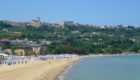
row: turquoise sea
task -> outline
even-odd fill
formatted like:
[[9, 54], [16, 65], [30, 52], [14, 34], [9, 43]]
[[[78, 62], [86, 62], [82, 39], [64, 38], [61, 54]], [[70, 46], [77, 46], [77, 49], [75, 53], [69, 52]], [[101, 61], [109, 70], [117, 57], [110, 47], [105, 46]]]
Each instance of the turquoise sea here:
[[64, 77], [65, 75], [64, 80], [140, 80], [140, 55], [137, 55], [133, 56], [112, 56], [100, 57], [84, 58], [79, 62], [75, 64], [69, 69], [68, 70], [66, 74], [65, 73]]

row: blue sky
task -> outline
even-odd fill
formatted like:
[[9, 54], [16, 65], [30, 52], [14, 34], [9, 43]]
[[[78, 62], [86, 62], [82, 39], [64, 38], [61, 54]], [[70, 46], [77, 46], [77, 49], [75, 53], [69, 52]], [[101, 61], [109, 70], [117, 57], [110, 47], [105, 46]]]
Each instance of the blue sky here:
[[84, 24], [103, 25], [115, 25], [119, 24], [128, 25], [140, 26], [140, 0], [0, 0], [0, 20], [4, 20], [21, 21], [29, 21], [39, 16], [41, 19], [41, 21], [50, 22], [54, 23], [57, 22], [66, 20], [70, 20], [75, 22]]

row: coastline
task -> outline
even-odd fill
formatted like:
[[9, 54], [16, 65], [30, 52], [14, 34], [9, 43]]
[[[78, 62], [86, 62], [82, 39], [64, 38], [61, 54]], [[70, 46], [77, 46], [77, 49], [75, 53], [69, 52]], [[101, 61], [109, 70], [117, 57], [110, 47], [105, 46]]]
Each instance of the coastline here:
[[[2, 80], [63, 80], [64, 77], [66, 72], [71, 68], [73, 64], [78, 63], [81, 59], [82, 58], [91, 57], [95, 57], [110, 56], [122, 56], [120, 55], [92, 55], [88, 56], [82, 56], [74, 58], [69, 58], [59, 59], [43, 60], [45, 61], [41, 60], [37, 60], [36, 59], [35, 64], [31, 64], [31, 61], [28, 61], [28, 64], [18, 64], [9, 66], [4, 64], [3, 66], [3, 63], [0, 67], [0, 75], [1, 73], [0, 78]], [[62, 79], [57, 78], [60, 77], [60, 75]], [[140, 54], [135, 54], [138, 55]]]
[[112, 54], [108, 54], [104, 55], [106, 54], [93, 55], [83, 56], [86, 57], [97, 57], [110, 56], [125, 56], [129, 55], [127, 56], [136, 55], [140, 55], [140, 53], [138, 54], [114, 54], [110, 55]]
[[81, 59], [82, 58], [95, 57], [99, 57], [112, 56], [124, 56], [129, 55], [127, 56], [136, 55], [140, 55], [140, 54], [128, 54], [130, 55], [126, 54], [120, 54], [114, 55], [116, 54], [112, 55], [108, 54], [110, 55], [94, 55], [86, 56], [82, 56], [78, 59], [80, 60], [75, 61], [72, 63], [68, 65], [63, 69], [60, 71], [58, 75], [57, 74], [54, 80], [64, 80], [64, 78], [65, 74], [69, 71], [74, 64], [78, 63]]
[[67, 74], [69, 70], [70, 72], [70, 70], [73, 66], [74, 65], [78, 63], [81, 59], [80, 57], [79, 59], [75, 61], [71, 64], [68, 65], [60, 72], [59, 73], [55, 78], [55, 80], [64, 80], [64, 76], [66, 75], [66, 72]]
[[20, 64], [8, 66], [6, 65], [1, 65], [0, 68], [0, 74], [1, 74], [0, 76], [1, 80], [55, 80], [57, 75], [62, 72], [65, 68], [69, 66], [75, 62], [80, 59], [79, 56], [78, 58], [60, 59], [55, 59], [48, 61], [50, 60], [44, 61], [40, 60], [36, 60], [35, 64]]
[[112, 55], [108, 54], [110, 55], [94, 55], [86, 56], [82, 56], [81, 55], [80, 60], [74, 62], [66, 67], [56, 76], [55, 80], [64, 80], [64, 78], [66, 74], [67, 73], [68, 73], [73, 66], [73, 65], [78, 63], [81, 59], [82, 58], [96, 57], [101, 57], [114, 56], [129, 56], [140, 55], [140, 54], [116, 54], [118, 55], [114, 54]]
[[39, 77], [42, 79], [35, 79], [38, 80], [60, 80], [58, 78], [61, 73], [66, 69], [72, 65], [76, 62], [80, 60], [79, 56], [78, 58], [72, 59], [67, 59], [68, 62], [65, 64], [59, 66], [53, 69], [49, 72], [47, 72], [43, 75]]

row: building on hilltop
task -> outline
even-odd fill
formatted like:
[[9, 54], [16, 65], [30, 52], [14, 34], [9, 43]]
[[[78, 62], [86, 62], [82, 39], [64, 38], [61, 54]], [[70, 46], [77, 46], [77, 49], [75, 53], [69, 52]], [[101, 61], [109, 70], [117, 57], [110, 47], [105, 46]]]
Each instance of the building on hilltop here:
[[65, 21], [57, 23], [63, 27], [66, 25], [73, 25], [75, 23], [72, 21]]
[[42, 22], [40, 21], [40, 17], [37, 17], [36, 21], [35, 19], [30, 22], [17, 22], [7, 21], [3, 21], [4, 23], [12, 25], [12, 26], [23, 27], [31, 26], [35, 27], [46, 26], [53, 27], [62, 28], [66, 26], [64, 25], [68, 25], [72, 26], [70, 25], [75, 26], [84, 26], [96, 28], [107, 29], [105, 28], [110, 29], [119, 28], [123, 28], [123, 27], [122, 23], [121, 25], [113, 26], [115, 25], [110, 26], [104, 25], [100, 26], [96, 25], [84, 24], [75, 23], [72, 21], [65, 21], [57, 23], [52, 23]]
[[30, 22], [19, 22], [7, 21], [3, 21], [4, 23], [9, 24], [13, 26], [21, 27], [25, 27], [29, 26], [38, 27], [45, 25], [45, 26], [56, 27], [61, 28], [65, 26], [66, 25], [74, 25], [74, 22], [72, 21], [65, 21], [53, 24], [54, 23], [50, 23], [42, 22], [40, 21], [40, 17], [37, 17], [36, 21], [35, 19]]
[[31, 26], [40, 27], [41, 26], [40, 17], [37, 17], [37, 20], [33, 20], [30, 22], [19, 22], [7, 21], [3, 21], [4, 23], [9, 24], [13, 26], [22, 27]]
[[40, 17], [37, 17], [37, 20], [33, 20], [29, 23], [26, 25], [31, 26], [40, 27], [41, 26]]
[[27, 26], [25, 23], [21, 22], [17, 22], [7, 21], [3, 21], [4, 23], [9, 24], [13, 26], [22, 27], [20, 26], [24, 27]]
[[37, 17], [37, 22], [40, 22], [40, 17]]

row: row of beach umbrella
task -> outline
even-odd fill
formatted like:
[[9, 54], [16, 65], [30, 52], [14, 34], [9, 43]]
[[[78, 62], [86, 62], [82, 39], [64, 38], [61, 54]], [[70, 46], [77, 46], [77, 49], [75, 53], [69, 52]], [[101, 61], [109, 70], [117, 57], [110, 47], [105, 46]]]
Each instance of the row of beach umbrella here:
[[29, 62], [29, 60], [31, 60], [31, 64], [34, 64], [36, 62], [34, 61], [38, 59], [39, 60], [43, 60], [56, 59], [70, 58], [74, 58], [78, 56], [79, 55], [71, 54], [63, 54], [61, 55], [52, 55], [38, 56], [16, 56], [12, 55], [8, 56], [0, 57], [0, 64], [14, 65], [17, 64], [28, 64]]

